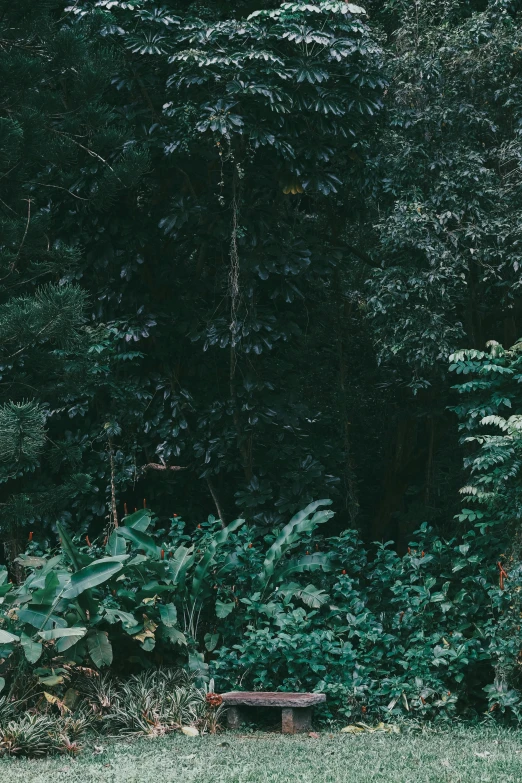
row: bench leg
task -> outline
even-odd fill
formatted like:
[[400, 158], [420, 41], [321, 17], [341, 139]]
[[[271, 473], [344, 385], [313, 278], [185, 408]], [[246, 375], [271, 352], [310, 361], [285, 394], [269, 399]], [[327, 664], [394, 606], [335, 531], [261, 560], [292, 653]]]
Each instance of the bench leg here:
[[241, 725], [243, 721], [242, 710], [237, 706], [228, 706], [226, 715], [227, 719], [227, 724], [229, 729], [238, 729]]
[[311, 723], [312, 711], [311, 707], [302, 708], [284, 708], [282, 711], [282, 733], [287, 734], [292, 734], [310, 731], [312, 727]]

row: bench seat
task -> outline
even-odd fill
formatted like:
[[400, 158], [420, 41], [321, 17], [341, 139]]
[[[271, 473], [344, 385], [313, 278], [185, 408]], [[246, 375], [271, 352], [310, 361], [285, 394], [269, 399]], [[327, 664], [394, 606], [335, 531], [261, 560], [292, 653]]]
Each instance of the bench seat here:
[[253, 692], [230, 692], [222, 694], [223, 703], [227, 708], [227, 718], [228, 728], [238, 729], [243, 721], [242, 707], [274, 707], [282, 709], [282, 732], [290, 734], [301, 732], [310, 731], [312, 727], [311, 722], [313, 706], [326, 702], [326, 695], [321, 693]]

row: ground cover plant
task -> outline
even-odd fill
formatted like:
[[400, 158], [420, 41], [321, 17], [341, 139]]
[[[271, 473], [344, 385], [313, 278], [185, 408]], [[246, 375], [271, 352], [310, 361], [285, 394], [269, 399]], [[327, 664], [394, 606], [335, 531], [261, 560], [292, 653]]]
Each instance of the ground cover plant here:
[[220, 698], [213, 693], [213, 683], [208, 687], [197, 687], [193, 678], [183, 670], [156, 669], [119, 680], [110, 674], [100, 675], [96, 670], [68, 665], [68, 686], [62, 698], [48, 691], [53, 689], [53, 683], [44, 683], [44, 689], [36, 687], [30, 678], [18, 684], [17, 699], [2, 697], [0, 701], [0, 757], [42, 757], [50, 755], [64, 755], [75, 756], [101, 738], [146, 736], [153, 738], [177, 731], [196, 736], [200, 733], [215, 734], [223, 721], [223, 709]]

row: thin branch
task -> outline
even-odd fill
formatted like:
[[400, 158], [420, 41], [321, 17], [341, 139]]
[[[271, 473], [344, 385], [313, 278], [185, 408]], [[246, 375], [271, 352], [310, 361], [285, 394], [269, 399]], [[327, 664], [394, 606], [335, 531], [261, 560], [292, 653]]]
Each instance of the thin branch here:
[[89, 201], [90, 199], [79, 196], [70, 190], [64, 187], [37, 182], [30, 184], [34, 184], [37, 186], [50, 188], [59, 189], [67, 192], [75, 198], [81, 200], [85, 201]]
[[161, 463], [149, 463], [142, 466], [142, 470], [173, 471], [178, 471], [187, 469], [187, 467], [181, 466], [169, 466], [165, 464]]
[[123, 184], [120, 179], [116, 174], [114, 170], [110, 164], [104, 158], [94, 151], [72, 138], [69, 134], [53, 129], [54, 133], [64, 136], [70, 141], [80, 147], [90, 155], [100, 161], [108, 167], [114, 175], [120, 184]]
[[108, 448], [110, 461], [111, 479], [111, 508], [112, 518], [109, 523], [107, 533], [109, 537], [113, 529], [119, 527], [118, 519], [116, 497], [115, 469], [114, 460], [114, 453], [112, 440], [109, 436], [108, 441]]

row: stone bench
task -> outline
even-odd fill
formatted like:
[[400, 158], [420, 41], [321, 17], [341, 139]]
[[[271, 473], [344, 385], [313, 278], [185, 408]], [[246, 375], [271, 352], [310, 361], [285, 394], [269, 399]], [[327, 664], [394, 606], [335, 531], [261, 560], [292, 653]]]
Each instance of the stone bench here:
[[227, 708], [227, 723], [229, 728], [234, 729], [239, 728], [243, 720], [242, 707], [274, 707], [282, 709], [282, 732], [288, 734], [310, 731], [313, 705], [326, 702], [326, 695], [321, 693], [232, 692], [222, 694], [223, 703]]

